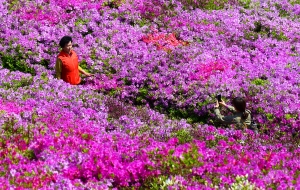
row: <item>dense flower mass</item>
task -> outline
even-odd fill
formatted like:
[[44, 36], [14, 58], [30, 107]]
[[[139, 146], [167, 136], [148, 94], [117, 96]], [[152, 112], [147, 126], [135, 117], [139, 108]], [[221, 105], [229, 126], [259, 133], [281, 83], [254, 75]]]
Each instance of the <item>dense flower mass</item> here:
[[181, 45], [185, 44], [184, 42], [177, 39], [176, 38], [174, 34], [163, 34], [165, 33], [159, 34], [156, 33], [152, 34], [148, 34], [148, 35], [143, 37], [142, 40], [146, 43], [155, 44], [157, 46], [158, 50], [169, 50], [168, 46], [175, 47], [179, 45]]
[[[48, 0], [31, 1], [27, 0], [0, 0], [0, 179], [1, 189], [183, 189], [300, 189], [299, 141], [300, 113], [300, 48], [299, 1], [291, 0], [212, 1], [208, 0], [193, 1], [187, 0], [155, 0], [151, 1], [133, 0], [76, 0], [70, 1]], [[221, 94], [226, 102], [237, 95], [247, 97], [247, 105], [260, 128], [258, 132], [219, 127], [214, 124], [212, 109], [217, 94]], [[59, 49], [58, 40], [65, 35], [73, 36], [74, 51], [79, 55], [81, 67], [96, 75], [90, 78], [84, 78], [84, 85], [73, 86], [54, 78], [54, 68]]]

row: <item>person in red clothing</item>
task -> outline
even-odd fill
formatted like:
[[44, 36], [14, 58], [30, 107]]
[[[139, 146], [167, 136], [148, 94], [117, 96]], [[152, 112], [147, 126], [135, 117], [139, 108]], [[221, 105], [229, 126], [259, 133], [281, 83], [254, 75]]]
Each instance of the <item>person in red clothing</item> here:
[[79, 73], [81, 73], [87, 76], [91, 76], [93, 75], [85, 71], [79, 66], [78, 57], [74, 50], [72, 48], [72, 38], [69, 36], [65, 36], [60, 40], [59, 44], [62, 49], [57, 58], [56, 63], [55, 69], [56, 71], [56, 78], [64, 80], [64, 81], [73, 85], [77, 85], [80, 84], [81, 80]]

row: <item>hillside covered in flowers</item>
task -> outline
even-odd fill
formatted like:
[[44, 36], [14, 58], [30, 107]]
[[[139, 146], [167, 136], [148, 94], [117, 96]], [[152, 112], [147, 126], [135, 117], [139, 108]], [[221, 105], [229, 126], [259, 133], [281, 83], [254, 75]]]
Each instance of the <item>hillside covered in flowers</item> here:
[[[26, 0], [0, 0], [0, 172], [0, 189], [197, 189], [300, 189], [300, 44], [300, 0], [151, 0], [75, 0], [71, 1], [47, 0], [30, 1]], [[221, 94], [226, 103], [236, 96], [245, 97], [253, 118], [260, 128], [257, 132], [248, 129], [242, 130], [220, 126], [215, 123], [213, 110], [217, 94]], [[55, 78], [55, 61], [60, 50], [59, 39], [66, 35], [72, 36], [75, 50], [79, 57], [81, 67], [95, 75], [89, 78], [83, 78], [86, 84], [73, 86]]]

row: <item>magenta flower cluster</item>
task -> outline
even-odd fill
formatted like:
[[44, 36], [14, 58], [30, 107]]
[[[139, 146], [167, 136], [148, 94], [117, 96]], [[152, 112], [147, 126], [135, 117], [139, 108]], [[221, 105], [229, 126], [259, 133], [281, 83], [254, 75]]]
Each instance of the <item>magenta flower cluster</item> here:
[[217, 73], [221, 73], [227, 69], [228, 69], [228, 65], [226, 62], [218, 61], [214, 61], [216, 62], [200, 63], [198, 67], [192, 73], [191, 71], [190, 78], [192, 80], [198, 80], [207, 81], [210, 77], [210, 76], [215, 74]]

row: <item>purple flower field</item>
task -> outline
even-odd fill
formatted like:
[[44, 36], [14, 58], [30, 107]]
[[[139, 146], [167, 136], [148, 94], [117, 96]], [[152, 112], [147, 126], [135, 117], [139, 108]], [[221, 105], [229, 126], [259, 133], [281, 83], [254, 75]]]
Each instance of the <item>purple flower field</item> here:
[[[300, 189], [300, 55], [300, 0], [154, 0], [150, 1], [134, 0], [77, 0], [69, 1], [47, 0], [32, 1], [26, 0], [0, 0], [0, 189], [189, 189]], [[217, 94], [221, 94], [226, 102], [236, 96], [246, 97], [247, 105], [259, 127], [258, 134], [251, 130], [238, 130], [215, 125], [213, 110]], [[54, 77], [56, 58], [60, 50], [58, 43], [63, 35], [72, 35], [75, 50], [79, 57], [81, 67], [96, 75], [91, 78], [84, 78], [85, 85], [72, 86]]]

